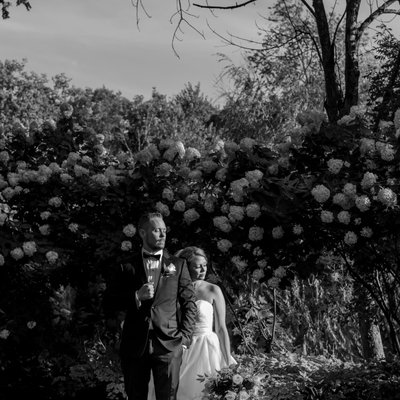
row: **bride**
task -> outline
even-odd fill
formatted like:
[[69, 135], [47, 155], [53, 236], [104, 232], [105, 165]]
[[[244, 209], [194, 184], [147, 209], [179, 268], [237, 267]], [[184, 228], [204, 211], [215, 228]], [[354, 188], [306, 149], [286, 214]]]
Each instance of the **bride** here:
[[[177, 252], [176, 256], [186, 259], [190, 275], [192, 279], [197, 299], [196, 303], [198, 311], [191, 344], [188, 349], [184, 350], [180, 372], [180, 381], [176, 400], [199, 400], [203, 398], [202, 391], [206, 383], [198, 380], [198, 375], [211, 374], [225, 367], [236, 363], [230, 352], [230, 341], [225, 322], [226, 310], [226, 304], [221, 289], [215, 284], [205, 281], [207, 269], [207, 258], [205, 252], [198, 247], [190, 246]], [[155, 396], [152, 383], [150, 384], [148, 400], [154, 400]]]

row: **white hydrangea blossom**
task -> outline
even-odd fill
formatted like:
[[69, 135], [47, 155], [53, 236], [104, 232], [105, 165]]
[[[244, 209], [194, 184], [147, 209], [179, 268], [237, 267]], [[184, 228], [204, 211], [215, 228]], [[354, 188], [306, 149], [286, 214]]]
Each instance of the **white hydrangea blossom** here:
[[243, 207], [234, 205], [229, 207], [229, 212], [228, 217], [230, 220], [230, 221], [234, 222], [243, 220], [245, 213], [245, 211]]
[[11, 172], [10, 171], [7, 175], [8, 183], [9, 181], [10, 186], [14, 187], [17, 186], [20, 180], [20, 178], [19, 174]]
[[47, 224], [39, 226], [39, 230], [42, 235], [46, 236], [50, 234], [50, 226]]
[[2, 329], [0, 332], [0, 339], [6, 340], [9, 336], [11, 332], [7, 329]]
[[101, 173], [99, 173], [91, 176], [91, 180], [96, 184], [102, 187], [108, 187], [110, 186], [110, 182], [108, 177]]
[[235, 201], [239, 202], [243, 200], [244, 194], [244, 189], [248, 187], [249, 187], [249, 183], [247, 179], [245, 178], [241, 178], [230, 183], [230, 187], [232, 191], [232, 196]]
[[209, 213], [211, 213], [215, 211], [214, 199], [210, 196], [206, 198], [204, 202], [204, 209]]
[[33, 329], [35, 328], [37, 324], [36, 321], [28, 321], [27, 324], [28, 329]]
[[388, 162], [393, 160], [395, 155], [395, 152], [392, 145], [390, 144], [386, 144], [379, 149], [382, 160], [387, 161], [389, 161]]
[[61, 172], [62, 170], [58, 163], [54, 162], [50, 163], [48, 167], [49, 167], [49, 168], [52, 172], [53, 173], [57, 174]]
[[132, 242], [128, 240], [124, 240], [123, 242], [122, 240], [121, 246], [121, 250], [124, 251], [130, 251], [132, 248]]
[[227, 217], [223, 216], [213, 217], [213, 223], [215, 227], [222, 231], [226, 233], [231, 231], [232, 228], [230, 223]]
[[135, 157], [138, 162], [145, 165], [150, 163], [153, 160], [154, 156], [150, 149], [148, 148], [146, 148], [135, 154]]
[[179, 201], [176, 201], [173, 207], [174, 210], [180, 212], [184, 212], [186, 207], [185, 202], [181, 200], [177, 200]]
[[367, 173], [364, 173], [361, 183], [361, 187], [365, 190], [370, 188], [376, 184], [377, 180], [377, 175], [373, 173], [369, 172], [365, 172]]
[[222, 182], [226, 180], [227, 168], [224, 167], [217, 170], [215, 174], [216, 179]]
[[347, 231], [344, 237], [344, 242], [348, 245], [353, 245], [357, 243], [358, 239], [357, 235], [353, 232], [351, 231]]
[[364, 237], [369, 238], [372, 236], [373, 232], [371, 228], [369, 227], [363, 227], [361, 230], [360, 235]]
[[57, 252], [55, 251], [48, 251], [46, 254], [46, 258], [50, 264], [53, 264], [58, 260], [59, 256]]
[[332, 212], [331, 211], [323, 210], [322, 210], [320, 215], [321, 219], [322, 222], [327, 223], [332, 223], [334, 219], [334, 216]]
[[11, 257], [18, 261], [24, 257], [24, 251], [19, 247], [17, 247], [10, 251], [10, 253]]
[[259, 204], [257, 203], [251, 203], [247, 205], [245, 210], [246, 214], [249, 218], [257, 219], [261, 214], [261, 209]]
[[63, 183], [67, 184], [71, 183], [74, 179], [70, 174], [66, 173], [62, 173], [61, 175], [60, 173], [60, 178]]
[[190, 161], [197, 159], [200, 159], [201, 157], [201, 153], [196, 148], [190, 147], [186, 149], [185, 156], [185, 160], [186, 158], [189, 162]]
[[339, 221], [340, 222], [347, 225], [350, 223], [351, 219], [350, 213], [347, 211], [342, 211], [338, 213], [337, 217]]
[[202, 180], [203, 176], [203, 175], [202, 171], [198, 169], [193, 169], [195, 170], [190, 171], [188, 175], [188, 179], [199, 182], [200, 181]]
[[235, 256], [231, 258], [231, 261], [236, 268], [237, 268], [239, 272], [244, 272], [247, 266], [247, 262], [242, 258], [239, 256]]
[[245, 151], [252, 151], [256, 143], [256, 140], [253, 139], [248, 137], [244, 137], [246, 138], [241, 139], [239, 143], [241, 149]]
[[392, 207], [396, 205], [397, 203], [397, 195], [389, 188], [381, 188], [378, 193], [377, 198], [377, 200], [381, 202], [384, 205], [388, 207]]
[[79, 227], [80, 226], [76, 223], [70, 223], [68, 226], [68, 228], [71, 232], [76, 233], [78, 231]]
[[326, 202], [329, 199], [330, 195], [331, 194], [329, 189], [325, 186], [321, 184], [316, 186], [312, 189], [311, 193], [317, 202], [322, 203]]
[[258, 246], [253, 249], [253, 255], [257, 257], [258, 257], [262, 256], [263, 252], [261, 248]]
[[371, 205], [371, 202], [368, 196], [364, 195], [362, 195], [356, 197], [355, 202], [356, 207], [362, 212], [368, 211]]
[[68, 163], [72, 165], [76, 164], [76, 162], [80, 160], [80, 156], [79, 153], [74, 152], [70, 152], [68, 155], [67, 160]]
[[266, 267], [267, 265], [267, 261], [265, 260], [259, 260], [257, 263], [258, 267], [262, 269]]
[[4, 164], [5, 165], [7, 164], [10, 159], [10, 157], [9, 153], [5, 150], [0, 152], [0, 162]]
[[224, 150], [228, 156], [234, 156], [236, 152], [237, 151], [241, 148], [240, 147], [237, 143], [230, 141], [228, 141], [224, 143]]
[[279, 286], [279, 282], [280, 284], [281, 279], [277, 277], [273, 277], [269, 279], [268, 278], [267, 285], [272, 288], [278, 288]]
[[361, 139], [360, 140], [360, 151], [361, 155], [369, 154], [373, 154], [374, 153], [376, 148], [375, 145], [375, 140], [367, 138], [363, 138]]
[[199, 167], [200, 167], [203, 172], [204, 170], [204, 173], [209, 174], [213, 172], [218, 168], [218, 164], [215, 162], [211, 160], [204, 160]]
[[162, 194], [162, 198], [167, 200], [168, 201], [173, 201], [174, 197], [174, 195], [173, 191], [169, 188], [164, 188]]
[[282, 277], [286, 276], [287, 272], [286, 268], [282, 266], [279, 266], [274, 272], [274, 276], [280, 278], [284, 278]]
[[89, 171], [88, 169], [81, 166], [77, 164], [75, 164], [74, 167], [74, 173], [76, 177], [80, 177], [89, 175]]
[[187, 207], [192, 207], [199, 201], [199, 197], [197, 193], [193, 193], [195, 194], [189, 194], [185, 199], [185, 203]]
[[28, 256], [29, 257], [33, 256], [34, 254], [37, 250], [36, 243], [33, 241], [28, 241], [23, 243], [22, 247], [24, 254]]
[[53, 197], [49, 199], [48, 203], [49, 205], [57, 208], [61, 206], [62, 202], [62, 200], [61, 198], [56, 196], [57, 197]]
[[229, 240], [225, 239], [222, 239], [217, 242], [217, 248], [223, 253], [225, 253], [229, 251], [232, 246], [232, 244]]
[[355, 185], [351, 183], [346, 183], [343, 188], [343, 193], [348, 196], [348, 197], [353, 198], [355, 197], [357, 193], [357, 189], [356, 185]]
[[339, 205], [340, 206], [344, 209], [346, 209], [350, 208], [351, 204], [350, 202], [350, 198], [343, 193], [337, 193], [333, 196], [332, 200], [333, 204]]
[[126, 224], [128, 225], [124, 226], [122, 232], [123, 232], [125, 236], [129, 237], [133, 237], [136, 233], [136, 227], [132, 224]]
[[301, 225], [297, 224], [296, 223], [293, 227], [293, 233], [296, 235], [301, 235], [299, 234], [303, 233], [303, 227]]
[[327, 161], [328, 169], [332, 174], [338, 174], [342, 168], [344, 163], [343, 160], [339, 159], [331, 159]]
[[277, 226], [272, 229], [272, 237], [275, 239], [279, 239], [283, 237], [284, 235], [284, 231], [282, 227], [283, 226]]
[[248, 237], [250, 241], [259, 241], [263, 239], [264, 235], [264, 229], [260, 227], [254, 226], [252, 227], [250, 227]]
[[264, 175], [260, 170], [256, 169], [257, 170], [247, 171], [245, 174], [245, 178], [248, 180], [250, 187], [256, 188], [259, 187], [260, 183], [260, 181]]
[[394, 115], [394, 119], [393, 122], [395, 126], [395, 127], [396, 130], [400, 129], [400, 108], [398, 109], [397, 109]]
[[13, 189], [9, 187], [5, 187], [7, 188], [3, 189], [2, 194], [7, 201], [10, 200], [11, 200], [15, 193], [14, 189]]
[[200, 218], [200, 214], [193, 208], [191, 208], [184, 212], [183, 216], [186, 223], [189, 225], [193, 222]]
[[258, 281], [264, 277], [265, 276], [264, 271], [260, 268], [258, 268], [253, 271], [252, 276], [254, 280]]
[[165, 204], [160, 201], [158, 201], [155, 206], [155, 209], [163, 215], [163, 216], [168, 217], [170, 215], [170, 211], [168, 205]]
[[356, 225], [360, 225], [362, 221], [361, 218], [355, 218], [354, 221], [355, 226]]
[[165, 162], [165, 163], [160, 164], [157, 169], [157, 173], [161, 176], [169, 176], [173, 169], [173, 168], [171, 165], [171, 164]]

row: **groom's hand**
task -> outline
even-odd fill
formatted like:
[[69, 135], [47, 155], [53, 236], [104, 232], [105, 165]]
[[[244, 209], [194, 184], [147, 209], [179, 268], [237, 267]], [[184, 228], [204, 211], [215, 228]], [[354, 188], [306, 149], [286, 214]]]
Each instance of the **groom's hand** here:
[[154, 284], [152, 283], [145, 283], [137, 292], [137, 297], [139, 301], [143, 301], [151, 299], [154, 297]]

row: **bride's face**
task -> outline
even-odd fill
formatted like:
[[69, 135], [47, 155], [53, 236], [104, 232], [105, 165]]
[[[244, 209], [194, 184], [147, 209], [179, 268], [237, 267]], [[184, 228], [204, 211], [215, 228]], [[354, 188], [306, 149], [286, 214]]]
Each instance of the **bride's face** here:
[[192, 280], [204, 280], [206, 275], [207, 269], [207, 261], [204, 257], [200, 256], [195, 256], [191, 259], [189, 269]]

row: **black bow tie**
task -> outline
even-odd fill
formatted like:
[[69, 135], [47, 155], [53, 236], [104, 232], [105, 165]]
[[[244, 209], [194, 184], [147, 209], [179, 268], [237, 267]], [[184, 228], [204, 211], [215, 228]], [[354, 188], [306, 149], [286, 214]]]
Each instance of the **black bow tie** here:
[[152, 254], [144, 252], [143, 253], [143, 258], [146, 259], [151, 259], [160, 260], [161, 254]]

